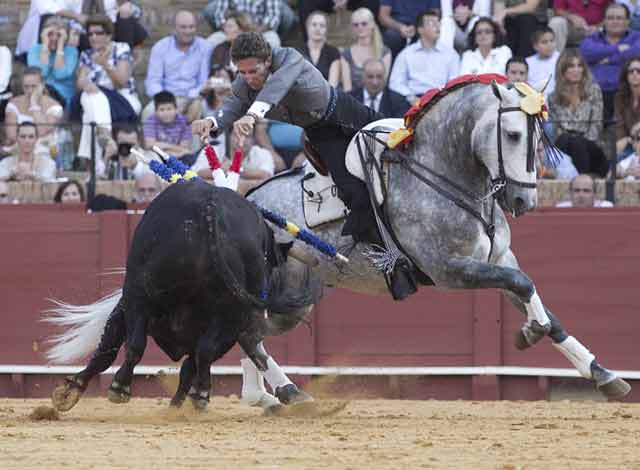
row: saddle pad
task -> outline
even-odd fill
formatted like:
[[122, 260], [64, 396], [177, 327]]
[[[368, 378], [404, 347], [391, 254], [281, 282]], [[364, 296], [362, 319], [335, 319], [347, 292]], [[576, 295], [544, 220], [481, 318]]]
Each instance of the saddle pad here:
[[304, 166], [305, 170], [305, 177], [301, 180], [303, 207], [305, 220], [308, 227], [313, 228], [323, 224], [335, 221], [346, 217], [348, 210], [344, 203], [337, 195], [337, 188], [331, 176], [323, 176], [316, 171], [311, 164], [306, 162]]
[[[356, 141], [360, 138], [360, 146], [366, 158], [367, 149], [372, 150], [376, 161], [380, 163], [380, 157], [386, 146], [379, 142], [358, 132], [352, 139], [346, 151], [345, 160], [347, 170], [354, 176], [365, 182], [364, 173], [360, 158]], [[372, 122], [366, 125], [363, 129], [370, 130], [378, 130], [391, 132], [404, 126], [404, 119], [394, 118], [388, 118]], [[371, 173], [376, 201], [380, 206], [384, 201], [379, 174], [371, 167]], [[389, 133], [378, 133], [377, 138], [386, 143]], [[383, 173], [389, 173], [384, 171], [385, 167], [383, 166]]]

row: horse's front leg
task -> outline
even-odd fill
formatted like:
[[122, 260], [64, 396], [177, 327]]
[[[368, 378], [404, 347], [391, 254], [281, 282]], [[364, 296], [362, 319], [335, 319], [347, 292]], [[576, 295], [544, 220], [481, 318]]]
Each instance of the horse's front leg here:
[[519, 334], [528, 345], [534, 345], [552, 330], [551, 321], [544, 308], [534, 285], [527, 275], [517, 268], [517, 262], [515, 267], [499, 264], [495, 265], [466, 258], [457, 257], [446, 261], [446, 273], [448, 278], [444, 283], [447, 287], [472, 289], [495, 288], [503, 289], [519, 302], [527, 317], [527, 321], [523, 326]]
[[[553, 342], [553, 346], [558, 350], [570, 361], [583, 377], [594, 381], [597, 388], [608, 398], [616, 399], [624, 396], [630, 392], [630, 385], [611, 371], [601, 366], [596, 360], [594, 355], [574, 337], [569, 335], [557, 318], [548, 308], [544, 307], [546, 315], [550, 320], [551, 328], [548, 334]], [[498, 261], [500, 265], [518, 269], [517, 259], [509, 249]], [[504, 290], [506, 297], [522, 312], [527, 314], [526, 306], [522, 303], [520, 299], [511, 292]], [[520, 333], [516, 339], [516, 347], [521, 350], [531, 346], [524, 336]]]

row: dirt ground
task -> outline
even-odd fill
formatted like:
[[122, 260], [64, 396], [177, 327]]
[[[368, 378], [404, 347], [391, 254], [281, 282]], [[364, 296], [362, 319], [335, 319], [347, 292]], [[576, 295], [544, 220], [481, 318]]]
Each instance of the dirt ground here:
[[234, 469], [238, 468], [279, 469], [461, 469], [640, 469], [640, 404], [581, 402], [497, 402], [370, 400], [335, 401], [319, 400], [315, 416], [264, 417], [260, 410], [242, 405], [237, 398], [215, 397], [206, 412], [197, 414], [188, 402], [180, 411], [168, 410], [168, 399], [134, 399], [127, 404], [115, 405], [102, 398], [87, 398], [57, 420], [35, 420], [31, 414], [36, 407], [50, 405], [48, 400], [0, 399], [0, 469], [175, 469], [179, 468]]

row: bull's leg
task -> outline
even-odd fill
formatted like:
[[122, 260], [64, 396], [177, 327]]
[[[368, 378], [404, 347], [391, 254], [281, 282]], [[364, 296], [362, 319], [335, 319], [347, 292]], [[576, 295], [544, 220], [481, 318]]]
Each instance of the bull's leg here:
[[131, 386], [134, 368], [138, 364], [142, 357], [146, 348], [147, 336], [146, 326], [147, 320], [146, 316], [141, 310], [133, 309], [127, 312], [126, 318], [127, 324], [127, 344], [125, 360], [120, 368], [116, 373], [108, 391], [108, 397], [111, 402], [116, 403], [124, 403], [129, 401], [131, 397]]
[[[548, 335], [553, 340], [553, 346], [559, 351], [570, 361], [583, 377], [594, 381], [597, 388], [608, 398], [616, 399], [624, 396], [630, 392], [630, 385], [611, 371], [601, 366], [596, 360], [594, 355], [574, 337], [569, 335], [557, 318], [548, 308], [544, 307], [546, 314], [550, 321], [551, 326]], [[498, 262], [502, 265], [518, 269], [518, 262], [513, 254], [509, 249]], [[505, 295], [513, 304], [517, 308], [526, 315], [528, 312], [524, 303], [510, 291], [504, 291]], [[516, 348], [524, 349], [530, 346], [527, 336], [521, 331], [516, 338]]]
[[180, 371], [179, 384], [174, 396], [170, 402], [170, 406], [177, 407], [181, 407], [188, 393], [194, 378], [196, 370], [194, 355], [188, 355], [183, 362]]
[[220, 358], [230, 350], [236, 342], [242, 326], [241, 317], [243, 313], [235, 311], [227, 315], [216, 315], [212, 318], [206, 331], [198, 340], [195, 352], [195, 359], [196, 373], [191, 387], [188, 393], [195, 409], [204, 410], [209, 402], [211, 383], [210, 367], [212, 363]]
[[101, 340], [97, 348], [93, 354], [86, 368], [72, 377], [66, 380], [65, 383], [57, 387], [52, 394], [52, 400], [55, 408], [60, 411], [67, 411], [73, 407], [77, 402], [86, 389], [91, 379], [111, 366], [115, 360], [119, 350], [124, 341], [126, 334], [124, 311], [118, 305], [107, 321]]

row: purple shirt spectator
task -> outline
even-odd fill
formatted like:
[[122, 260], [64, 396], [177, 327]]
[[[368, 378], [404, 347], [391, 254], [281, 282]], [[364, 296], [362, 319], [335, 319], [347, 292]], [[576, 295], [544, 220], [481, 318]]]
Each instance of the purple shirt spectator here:
[[[611, 44], [607, 39], [604, 32], [597, 32], [585, 38], [580, 47], [580, 51], [588, 64], [593, 74], [596, 81], [604, 92], [615, 91], [618, 87], [619, 76], [621, 68], [628, 59], [635, 56], [640, 55], [640, 33], [634, 31], [628, 30], [617, 44]], [[629, 45], [624, 51], [620, 51], [620, 45]]]
[[175, 37], [173, 35], [162, 39], [153, 46], [150, 56], [145, 83], [146, 94], [151, 97], [161, 91], [169, 91], [177, 97], [183, 97], [194, 98], [198, 96], [201, 88], [208, 77], [212, 49], [209, 43], [205, 39], [197, 37], [186, 52], [182, 52], [176, 45]]
[[186, 141], [191, 140], [192, 136], [191, 129], [185, 116], [177, 114], [174, 122], [169, 124], [160, 121], [156, 115], [152, 114], [144, 123], [143, 130], [145, 139], [150, 138], [163, 142], [175, 145], [179, 145]]

